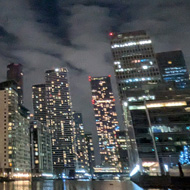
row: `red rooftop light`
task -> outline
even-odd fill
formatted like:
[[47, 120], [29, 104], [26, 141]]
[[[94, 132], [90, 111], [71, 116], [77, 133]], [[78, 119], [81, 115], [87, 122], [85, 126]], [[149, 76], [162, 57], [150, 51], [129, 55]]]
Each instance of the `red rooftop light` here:
[[111, 32], [110, 31], [109, 36], [113, 36], [114, 34], [115, 33]]
[[111, 77], [111, 75], [108, 75], [108, 77]]

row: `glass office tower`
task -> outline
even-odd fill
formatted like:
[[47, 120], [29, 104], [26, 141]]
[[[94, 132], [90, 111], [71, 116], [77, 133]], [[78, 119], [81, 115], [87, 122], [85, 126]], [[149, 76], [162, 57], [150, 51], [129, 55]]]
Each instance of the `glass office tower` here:
[[130, 91], [135, 91], [141, 89], [146, 89], [146, 85], [153, 85], [158, 83], [161, 79], [159, 71], [158, 66], [153, 48], [151, 39], [150, 38], [145, 31], [133, 31], [135, 32], [119, 33], [110, 33], [111, 43], [111, 48], [114, 61], [114, 69], [119, 91], [120, 96], [121, 100], [126, 99], [130, 97]]
[[128, 110], [128, 102], [135, 101], [144, 100], [155, 99], [154, 94], [149, 94], [149, 90], [154, 88], [161, 82], [161, 78], [151, 39], [144, 30], [139, 30], [141, 31], [137, 31], [122, 33], [110, 33], [111, 49], [114, 61], [114, 68], [117, 85], [123, 109], [124, 121], [128, 135], [127, 141], [129, 146], [128, 147], [128, 153], [130, 165], [131, 170], [135, 166], [134, 163], [137, 163], [138, 154], [133, 125], [129, 117], [130, 110]]
[[[129, 103], [129, 106], [131, 121], [133, 124], [139, 159], [141, 162], [145, 170], [149, 170], [149, 172], [153, 172], [153, 168], [155, 168], [157, 164], [156, 162], [159, 162], [161, 166], [166, 165], [170, 166], [177, 165], [179, 159], [180, 151], [182, 151], [184, 146], [190, 145], [190, 107], [189, 96], [184, 95], [180, 95], [174, 96], [171, 98], [163, 98], [159, 100], [150, 101], [132, 102]], [[158, 156], [158, 158], [155, 157]]]
[[156, 55], [157, 60], [160, 71], [163, 81], [167, 82], [173, 82], [177, 88], [185, 89], [188, 85], [189, 79], [189, 75], [185, 61], [183, 54], [181, 50], [177, 50], [179, 51], [173, 51], [158, 53]]

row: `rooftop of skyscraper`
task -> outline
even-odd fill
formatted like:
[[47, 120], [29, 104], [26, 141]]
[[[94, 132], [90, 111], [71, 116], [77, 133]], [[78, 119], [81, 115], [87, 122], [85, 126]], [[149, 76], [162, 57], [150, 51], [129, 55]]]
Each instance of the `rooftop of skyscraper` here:
[[109, 35], [110, 36], [114, 39], [116, 38], [127, 37], [133, 37], [141, 35], [146, 35], [147, 34], [145, 30], [138, 30], [136, 31], [132, 31], [121, 33], [114, 32], [110, 32]]
[[46, 70], [45, 74], [46, 73], [59, 72], [68, 72], [68, 69], [65, 67], [61, 67], [63, 68], [57, 68], [49, 70]]
[[43, 84], [36, 84], [31, 87], [45, 87], [47, 85]]

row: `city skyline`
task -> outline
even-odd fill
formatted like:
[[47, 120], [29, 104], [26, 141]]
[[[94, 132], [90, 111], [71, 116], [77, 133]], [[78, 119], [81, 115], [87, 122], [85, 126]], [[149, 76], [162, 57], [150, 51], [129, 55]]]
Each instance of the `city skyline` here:
[[[190, 177], [190, 44], [189, 34], [190, 26], [190, 2], [175, 0], [170, 1], [160, 0], [153, 1], [149, 0], [144, 1], [140, 0], [130, 1], [124, 0], [16, 0], [0, 1], [0, 167], [0, 182], [8, 182], [15, 185], [17, 180], [28, 180], [31, 189], [38, 188], [51, 188], [48, 180], [52, 180], [54, 188], [75, 188], [79, 181], [81, 188], [96, 189], [96, 183], [101, 184], [106, 188], [110, 186], [119, 190], [119, 186], [130, 189], [124, 183], [133, 183], [142, 188], [152, 188], [167, 189], [190, 187], [189, 181]], [[59, 179], [61, 186], [55, 184]], [[108, 183], [100, 181], [113, 180]], [[37, 187], [34, 181], [38, 181]]]
[[[37, 88], [37, 93], [40, 93], [39, 96], [42, 96], [42, 99], [40, 98], [39, 104], [34, 105], [34, 107], [35, 108], [42, 106], [38, 111], [34, 109], [35, 112], [36, 112], [38, 117], [37, 119], [43, 123], [43, 122], [48, 115], [49, 114], [45, 113], [44, 112], [45, 105], [43, 105], [46, 101], [43, 97], [44, 89], [46, 92], [45, 87], [43, 84], [38, 84], [40, 85], [33, 85], [33, 89]], [[152, 44], [151, 37], [148, 37], [145, 31], [134, 31], [132, 32], [123, 33], [124, 37], [125, 35], [127, 36], [128, 34], [136, 36], [136, 34], [145, 35], [145, 40], [143, 36], [140, 42], [139, 43], [146, 41], [146, 43], [145, 44], [141, 44], [144, 49], [149, 48], [151, 49], [151, 56], [155, 54], [152, 51]], [[64, 69], [68, 70], [65, 68], [54, 68], [56, 69], [46, 71], [46, 79], [49, 72], [52, 73], [56, 73], [63, 69]], [[95, 154], [97, 154], [98, 154], [98, 146], [96, 140], [95, 142]], [[108, 34], [111, 36], [115, 35], [119, 36], [122, 34], [118, 33], [112, 33]], [[93, 138], [93, 139], [97, 139], [96, 132], [93, 132], [92, 130]], [[120, 56], [118, 57], [115, 58], [114, 56], [114, 64], [115, 64], [118, 58], [120, 59]], [[147, 42], [149, 45], [149, 41], [151, 41], [151, 46], [146, 47], [146, 44]], [[33, 100], [34, 104], [36, 102], [34, 94], [33, 95]], [[111, 43], [111, 48], [114, 49], [113, 47], [115, 42]], [[152, 61], [150, 60], [155, 59], [154, 56], [149, 60], [150, 64]], [[66, 85], [70, 86], [68, 87], [72, 86], [72, 83], [71, 85], [69, 81]], [[56, 75], [51, 79], [55, 79], [56, 79], [55, 83], [57, 81], [56, 76]], [[111, 79], [111, 77], [114, 78], [113, 76], [109, 75], [108, 74], [108, 78]], [[93, 77], [88, 77], [88, 80], [92, 80]], [[147, 55], [146, 54], [142, 56], [149, 56], [149, 52]], [[96, 160], [98, 164], [99, 163], [99, 159]], [[135, 59], [134, 55], [133, 54], [132, 58]], [[118, 45], [118, 43], [116, 40], [116, 45]], [[142, 72], [143, 71], [143, 67], [141, 64], [142, 68]], [[137, 40], [140, 40], [138, 38], [137, 36]], [[54, 84], [52, 87], [54, 88]], [[134, 50], [131, 51], [135, 51], [135, 48]], [[112, 52], [113, 54], [114, 55], [114, 52]], [[99, 157], [96, 155], [97, 158]], [[150, 67], [153, 65], [149, 64], [151, 65]], [[117, 69], [117, 67], [114, 68]], [[147, 69], [147, 68], [145, 69], [146, 71]], [[116, 72], [118, 71], [116, 70], [115, 70]], [[54, 91], [55, 90], [51, 91], [54, 92]], [[122, 97], [121, 100], [123, 100]], [[42, 115], [39, 114], [43, 113], [42, 114]], [[95, 127], [94, 130], [96, 130]], [[129, 42], [130, 44], [130, 39]], [[97, 78], [99, 77], [94, 77]], [[42, 95], [41, 93], [42, 90]], [[58, 95], [59, 97], [59, 92]], [[115, 97], [114, 100], [115, 102]], [[73, 95], [72, 97], [74, 97]], [[143, 63], [144, 65], [144, 62]], [[157, 72], [156, 73], [157, 75]], [[37, 95], [38, 97], [38, 94]], [[35, 114], [34, 115], [35, 117]], [[97, 128], [97, 125], [96, 126]], [[122, 130], [122, 127], [121, 128]]]
[[[72, 125], [73, 120], [72, 111], [72, 104], [70, 94], [70, 86], [68, 78], [68, 70], [65, 68], [57, 68], [53, 70], [47, 70], [45, 73], [45, 84], [33, 85], [33, 91], [34, 119], [36, 119], [47, 125], [47, 131], [51, 131], [52, 135], [52, 149], [54, 168], [55, 173], [60, 173], [64, 168], [69, 168], [74, 171], [75, 167], [74, 161], [77, 154], [74, 148], [75, 144], [74, 139], [74, 129]], [[108, 163], [117, 170], [118, 168], [117, 164], [119, 156], [121, 158], [127, 153], [124, 153], [128, 146], [125, 142], [125, 135], [120, 137], [122, 143], [124, 139], [123, 149], [125, 151], [118, 156], [117, 151], [116, 133], [119, 129], [115, 107], [115, 98], [112, 91], [111, 80], [110, 81], [111, 75], [106, 76], [96, 77], [89, 76], [87, 80], [91, 83], [92, 97], [91, 103], [94, 105], [96, 124], [99, 141], [100, 154], [104, 156], [101, 159], [103, 164], [101, 165], [106, 169], [109, 165], [105, 164], [108, 159]], [[154, 93], [154, 98], [146, 96], [145, 100], [154, 102], [160, 100], [164, 102], [149, 104], [143, 103], [143, 98], [137, 99], [133, 98], [128, 99], [129, 89], [123, 98], [123, 92], [120, 95], [123, 104], [124, 110], [124, 117], [132, 118], [133, 127], [135, 130], [135, 133], [139, 133], [142, 137], [143, 142], [147, 143], [150, 139], [147, 134], [148, 140], [144, 140], [144, 130], [141, 134], [141, 129], [144, 124], [147, 125], [147, 122], [136, 122], [141, 125], [135, 128], [136, 118], [133, 118], [132, 110], [140, 110], [144, 109], [146, 114], [146, 109], [161, 107], [173, 107], [188, 106], [183, 110], [185, 119], [189, 114], [189, 109], [188, 105], [189, 101], [185, 102], [183, 98], [189, 99], [185, 93], [189, 92], [188, 86], [181, 92], [169, 82], [163, 80], [158, 82], [157, 87], [152, 88], [152, 82], [148, 84], [146, 88], [142, 88], [136, 89], [136, 86], [132, 87], [131, 89], [137, 92], [141, 91], [140, 95], [147, 93]], [[184, 138], [183, 132], [179, 131], [175, 126], [156, 125], [150, 127], [157, 131], [153, 133], [167, 133], [169, 128], [173, 129], [169, 132], [172, 133], [177, 131], [186, 141], [179, 144], [177, 135], [175, 138], [170, 137], [168, 141], [175, 140], [176, 151], [172, 159], [175, 157], [175, 165], [178, 161], [179, 153], [183, 146], [189, 143], [188, 133]], [[1, 90], [5, 89], [10, 93], [13, 89], [15, 92], [15, 96], [10, 96], [15, 103], [12, 104], [17, 106], [10, 111], [16, 110], [15, 113], [19, 113], [23, 116], [29, 114], [29, 111], [20, 104], [18, 95], [19, 91], [18, 85], [14, 80], [9, 80], [1, 83]], [[143, 39], [139, 38], [135, 43], [133, 37], [137, 38], [135, 34], [145, 34], [143, 31], [130, 32], [131, 37], [128, 43], [134, 43], [129, 46], [139, 47], [138, 43], [142, 43]], [[176, 69], [175, 56], [165, 58], [165, 56], [162, 57], [170, 67]], [[138, 61], [134, 62], [132, 61], [137, 59], [139, 54], [135, 52], [135, 54], [129, 54], [132, 63], [137, 66], [133, 69], [139, 69]], [[47, 144], [49, 137], [45, 135], [45, 129], [41, 140], [39, 135], [36, 141], [36, 135], [32, 137], [36, 143], [39, 139], [41, 141]], [[149, 40], [142, 44], [140, 56], [149, 58], [144, 51], [147, 47], [143, 44], [147, 44]], [[169, 98], [168, 93], [169, 91], [171, 96], [176, 93], [175, 101], [166, 102]], [[76, 130], [77, 134], [82, 137], [81, 142], [85, 140], [84, 132], [82, 128], [82, 132]], [[177, 62], [179, 67], [186, 67], [183, 57], [179, 56], [182, 58], [182, 62]], [[150, 161], [150, 156], [148, 159], [142, 160], [142, 166], [146, 168], [148, 166], [146, 161]], [[126, 45], [126, 42], [122, 40], [121, 42], [116, 42], [117, 46]], [[64, 160], [55, 152], [63, 151]], [[64, 161], [64, 163], [59, 166], [61, 170], [56, 172], [56, 165], [57, 165]], [[34, 147], [40, 147], [39, 151], [47, 151], [38, 145], [33, 143]], [[189, 124], [187, 119], [185, 128], [189, 133]], [[129, 108], [131, 116], [125, 115], [125, 111]], [[169, 112], [167, 117], [173, 121], [179, 121], [174, 117], [172, 120]], [[152, 68], [152, 61], [151, 61], [154, 56], [145, 64], [150, 64], [150, 68]], [[75, 120], [75, 122], [79, 122], [82, 126], [82, 117], [80, 114], [76, 117], [81, 117], [80, 121]], [[99, 165], [95, 169], [95, 173], [102, 170]], [[11, 119], [8, 124], [10, 126], [16, 126], [17, 122], [10, 123]], [[118, 57], [114, 57], [114, 63], [120, 59], [120, 54]], [[161, 138], [159, 142], [165, 137], [162, 134], [161, 137], [155, 137], [155, 140]], [[156, 148], [150, 147], [151, 152], [157, 152]], [[13, 105], [6, 101], [6, 99], [4, 95], [4, 104]], [[155, 165], [150, 170], [154, 169], [159, 165], [154, 161]], [[166, 151], [170, 150], [174, 153], [174, 148], [170, 149], [167, 147]], [[72, 172], [65, 172], [65, 174], [72, 176]], [[162, 148], [158, 148], [162, 155], [163, 155]], [[140, 101], [142, 105], [138, 108], [135, 104], [139, 105]], [[133, 137], [129, 135], [130, 140], [134, 141]], [[137, 137], [135, 137], [134, 140], [140, 143]], [[122, 35], [128, 37], [129, 32]], [[144, 61], [140, 68], [144, 69]], [[35, 152], [35, 155], [42, 155], [41, 153]], [[160, 123], [160, 119], [161, 113], [157, 118]], [[126, 129], [129, 130], [129, 125], [126, 125]], [[146, 151], [146, 145], [144, 150], [147, 154], [148, 148]], [[178, 75], [173, 78], [178, 80]], [[72, 164], [67, 166], [67, 161]], [[130, 118], [124, 122], [130, 122]], [[39, 125], [39, 131], [43, 130]], [[182, 101], [177, 100], [180, 96]], [[124, 103], [128, 102], [129, 107]], [[35, 163], [39, 162], [35, 158]], [[115, 46], [112, 42], [111, 47]], [[168, 55], [170, 53], [166, 52], [164, 53]], [[187, 78], [187, 85], [189, 80], [187, 76]], [[137, 117], [138, 119], [142, 119], [142, 117]], [[121, 33], [116, 36], [120, 37]], [[119, 52], [124, 53], [121, 49]], [[161, 90], [158, 95], [157, 93], [155, 93]], [[117, 73], [117, 65], [115, 69]], [[14, 71], [18, 71], [16, 67]], [[118, 68], [122, 70], [126, 68]], [[11, 111], [8, 115], [12, 115]], [[142, 150], [138, 147], [138, 151]], [[83, 158], [80, 162], [84, 162]], [[12, 167], [12, 163], [8, 164]], [[135, 106], [130, 106], [134, 103]], [[139, 132], [136, 131], [139, 127]], [[37, 151], [38, 148], [33, 148]], [[130, 163], [130, 168], [133, 167]], [[168, 165], [171, 164], [169, 160]], [[123, 64], [122, 61], [119, 65]], [[27, 123], [30, 118], [28, 117]], [[118, 86], [120, 83], [118, 80]], [[3, 98], [3, 92], [1, 96]], [[3, 117], [3, 111], [1, 115]], [[4, 116], [5, 120], [7, 116]], [[73, 162], [69, 159], [73, 159]], [[127, 167], [127, 165], [121, 167]], [[145, 76], [139, 75], [141, 77]], [[13, 116], [7, 118], [9, 119]]]
[[[0, 54], [0, 64], [2, 69], [0, 77], [1, 81], [5, 81], [6, 75], [3, 71], [10, 62], [20, 63], [23, 64], [25, 76], [24, 75], [25, 102], [27, 108], [32, 108], [31, 89], [31, 85], [42, 83], [44, 70], [52, 69], [52, 67], [68, 67], [71, 79], [71, 93], [74, 97], [77, 94], [83, 94], [78, 101], [78, 98], [73, 98], [73, 105], [76, 111], [83, 110], [85, 130], [89, 131], [95, 127], [95, 124], [92, 125], [93, 117], [92, 118], [93, 108], [92, 110], [89, 85], [87, 79], [88, 75], [101, 76], [111, 74], [113, 77], [113, 70], [108, 33], [117, 31], [122, 32], [145, 29], [152, 39], [155, 52], [159, 52], [180, 49], [184, 52], [186, 62], [189, 66], [189, 59], [188, 52], [189, 46], [187, 33], [189, 25], [189, 18], [186, 10], [189, 6], [188, 2], [179, 3], [176, 1], [169, 2], [159, 1], [154, 3], [150, 3], [137, 1], [130, 3], [123, 1], [94, 1], [87, 2], [85, 1], [73, 1], [69, 4], [67, 0], [63, 5], [57, 3], [61, 1], [53, 1], [49, 6], [42, 3], [38, 6], [35, 3], [31, 4], [27, 1], [23, 2], [22, 0], [13, 3], [9, 0], [0, 4], [3, 9], [0, 15], [0, 19], [1, 27], [0, 32], [1, 38], [0, 45], [1, 49]], [[116, 108], [119, 107], [118, 99], [116, 95], [117, 91], [115, 87], [115, 80], [112, 76], [114, 94], [116, 97]], [[181, 18], [177, 16], [174, 10], [178, 10], [181, 14]], [[79, 104], [78, 102], [86, 102], [87, 99], [90, 104]], [[15, 20], [18, 27], [15, 27]], [[70, 23], [70, 27], [69, 27], [66, 22]], [[82, 21], [80, 26], [77, 24]], [[79, 82], [82, 86], [79, 88]]]
[[[95, 144], [95, 148], [96, 162], [99, 163], [100, 163], [99, 151], [98, 146], [96, 139], [98, 139], [98, 138], [96, 134], [96, 127], [92, 128], [93, 140]], [[39, 111], [38, 113], [38, 114], [37, 114], [39, 118], [38, 119], [43, 122], [44, 118], [41, 117], [46, 117], [46, 115], [45, 114], [41, 112], [43, 114], [45, 115], [41, 116], [39, 113], [40, 113]], [[41, 84], [37, 85], [33, 84], [33, 89], [34, 87], [39, 88], [37, 87], [44, 88], [43, 84]], [[123, 122], [122, 124], [120, 120], [121, 125], [118, 125], [122, 128], [120, 129], [124, 129], [124, 127]], [[87, 128], [89, 126], [83, 125], [85, 126], [84, 129], [85, 127], [85, 132], [89, 132]], [[94, 119], [93, 117], [93, 120], [91, 121], [92, 127], [95, 124]], [[42, 108], [43, 110], [44, 106], [43, 104], [45, 103], [42, 98]], [[114, 76], [109, 75], [109, 77], [113, 80], [114, 80]], [[53, 71], [59, 70], [61, 68], [54, 68], [56, 69], [52, 70]], [[72, 84], [69, 82], [70, 87], [72, 87], [73, 83]], [[116, 93], [117, 101], [116, 99], [116, 103], [118, 100], [117, 93]], [[119, 33], [115, 33], [114, 35], [119, 35]], [[117, 114], [121, 117], [123, 115], [121, 114]], [[116, 88], [113, 90], [117, 92], [116, 87], [115, 87]], [[71, 94], [72, 98], [74, 97], [76, 97]], [[72, 109], [74, 110], [77, 108], [75, 107]], [[86, 115], [83, 113], [83, 109], [82, 112], [85, 117]], [[70, 81], [70, 78], [68, 75], [69, 79]], [[42, 91], [43, 93], [43, 89], [42, 88]], [[92, 103], [90, 102], [91, 103], [86, 103], [88, 104]], [[47, 69], [46, 73], [48, 71]], [[150, 38], [151, 40], [151, 35]], [[136, 32], [138, 32], [137, 30]], [[114, 88], [114, 86], [112, 87]], [[154, 44], [153, 45], [154, 47]], [[89, 77], [88, 78], [89, 80]], [[37, 90], [38, 92], [38, 89]], [[118, 113], [118, 110], [117, 111]]]

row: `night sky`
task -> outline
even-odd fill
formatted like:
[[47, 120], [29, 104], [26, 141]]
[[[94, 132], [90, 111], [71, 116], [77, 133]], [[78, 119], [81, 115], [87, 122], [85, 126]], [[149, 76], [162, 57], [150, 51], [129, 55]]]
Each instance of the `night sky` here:
[[114, 95], [115, 93], [120, 124], [121, 126], [121, 113], [114, 76], [112, 64], [112, 59], [108, 32], [122, 32], [145, 29], [153, 40], [153, 44], [156, 52], [175, 50], [181, 49], [184, 53], [187, 65], [190, 66], [190, 58], [189, 54], [190, 46], [190, 39], [189, 35], [190, 29], [190, 0], [145, 0], [86, 0], [28, 0], [0, 0], [0, 81], [6, 80], [6, 66], [11, 62], [19, 63], [23, 64], [24, 70], [24, 96], [25, 106], [32, 111], [31, 87], [33, 84], [44, 83], [45, 70], [52, 69], [58, 67], [67, 67], [69, 70], [71, 93], [73, 105], [73, 110], [82, 112], [86, 131], [91, 131], [91, 128], [95, 133], [95, 121], [93, 113], [93, 108], [91, 104], [91, 94], [88, 76], [105, 76], [111, 74], [112, 76]]

